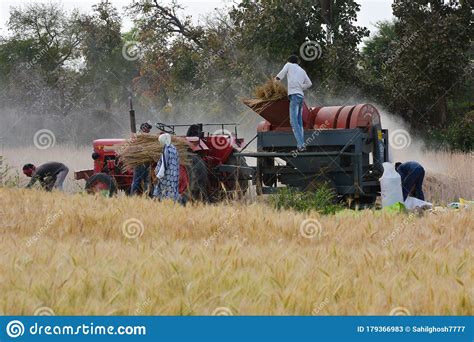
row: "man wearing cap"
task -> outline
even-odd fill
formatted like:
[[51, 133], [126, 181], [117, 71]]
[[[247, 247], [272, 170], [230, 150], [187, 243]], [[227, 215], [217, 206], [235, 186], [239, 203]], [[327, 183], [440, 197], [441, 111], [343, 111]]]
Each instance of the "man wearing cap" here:
[[[131, 189], [131, 195], [134, 195], [140, 192], [146, 192], [149, 186], [150, 170], [150, 164], [144, 164], [139, 166], [135, 167], [133, 175], [133, 179]], [[145, 122], [140, 125], [140, 134], [147, 134], [151, 132], [152, 126], [149, 122]], [[142, 186], [142, 181], [143, 183], [143, 189]]]
[[299, 66], [299, 58], [295, 55], [291, 55], [288, 59], [286, 64], [276, 77], [276, 80], [280, 80], [287, 76], [288, 86], [288, 96], [290, 101], [290, 105], [289, 109], [290, 113], [290, 121], [297, 143], [297, 147], [298, 151], [302, 151], [306, 150], [304, 138], [304, 130], [302, 117], [304, 97], [304, 91], [312, 86], [312, 83], [304, 69]]
[[48, 162], [37, 167], [30, 163], [23, 165], [23, 172], [26, 176], [32, 178], [26, 187], [26, 188], [30, 188], [37, 182], [39, 182], [42, 188], [47, 191], [51, 191], [53, 189], [63, 190], [63, 184], [69, 170], [64, 164], [57, 162]]

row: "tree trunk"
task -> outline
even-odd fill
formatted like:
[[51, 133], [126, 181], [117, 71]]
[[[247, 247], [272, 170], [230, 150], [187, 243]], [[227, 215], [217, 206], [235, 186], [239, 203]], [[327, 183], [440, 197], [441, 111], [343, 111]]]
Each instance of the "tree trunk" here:
[[447, 100], [445, 95], [442, 95], [438, 100], [435, 105], [435, 120], [434, 124], [436, 125], [437, 124], [441, 126], [444, 126], [447, 120]]
[[109, 91], [107, 87], [104, 87], [103, 94], [103, 98], [105, 109], [106, 111], [110, 112], [111, 108], [111, 104], [112, 102], [111, 100]]

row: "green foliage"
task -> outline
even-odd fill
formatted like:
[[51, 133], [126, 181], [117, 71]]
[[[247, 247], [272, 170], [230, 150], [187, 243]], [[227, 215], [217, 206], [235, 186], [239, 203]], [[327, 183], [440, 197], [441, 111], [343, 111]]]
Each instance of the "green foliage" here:
[[314, 191], [310, 191], [302, 192], [289, 187], [286, 187], [279, 189], [278, 193], [270, 197], [270, 202], [276, 209], [292, 209], [297, 211], [306, 212], [313, 210], [325, 215], [333, 214], [342, 209], [342, 205], [336, 204], [336, 197], [333, 189], [325, 184]]
[[[45, 4], [37, 3], [32, 3], [22, 7], [13, 7], [10, 11], [10, 17], [8, 23], [8, 27], [15, 40], [31, 41], [33, 50], [37, 50], [40, 52], [34, 56], [34, 64], [39, 64], [43, 70], [50, 72], [61, 66], [67, 61], [77, 56], [75, 49], [80, 41], [81, 30], [76, 24], [78, 16], [78, 12], [66, 13], [58, 4], [50, 3]], [[53, 82], [54, 78], [49, 81]]]
[[[329, 1], [297, 0], [289, 2], [281, 0], [243, 0], [210, 15], [198, 24], [185, 15], [178, 1], [138, 0], [129, 5], [127, 13], [135, 24], [130, 32], [121, 35], [122, 19], [109, 0], [99, 0], [90, 13], [67, 12], [57, 3], [40, 4], [34, 3], [11, 9], [8, 25], [9, 37], [0, 37], [0, 100], [4, 106], [39, 115], [61, 115], [65, 117], [72, 113], [90, 113], [97, 122], [96, 112], [105, 111], [111, 115], [116, 111], [124, 112], [127, 97], [133, 95], [137, 112], [148, 118], [152, 116], [175, 122], [177, 116], [199, 120], [196, 113], [202, 113], [206, 120], [227, 118], [233, 121], [243, 109], [241, 98], [251, 96], [255, 86], [279, 71], [290, 54], [302, 54], [302, 44], [309, 41], [319, 44], [318, 59], [301, 61], [313, 82], [308, 103], [318, 105], [332, 105], [349, 104], [365, 98], [376, 101], [411, 124], [414, 129], [430, 135], [434, 141], [449, 142], [455, 149], [471, 149], [472, 119], [463, 119], [472, 108], [472, 71], [469, 64], [472, 59], [472, 14], [468, 1], [395, 0], [392, 5], [395, 21], [378, 23], [378, 31], [359, 48], [369, 30], [356, 24], [360, 4], [355, 0], [332, 1], [331, 11], [327, 11]], [[136, 59], [125, 59], [123, 48], [137, 42], [139, 53]], [[344, 103], [334, 103], [341, 96]]]
[[451, 121], [447, 127], [440, 130], [431, 130], [427, 138], [429, 139], [429, 146], [435, 148], [444, 148], [448, 147], [454, 150], [469, 152], [474, 149], [474, 111], [466, 113], [463, 117]]
[[[302, 59], [301, 64], [311, 78], [330, 81], [321, 83], [321, 91], [333, 93], [345, 86], [352, 85], [356, 77], [356, 68], [358, 56], [358, 45], [368, 33], [367, 29], [355, 25], [360, 6], [356, 1], [350, 0], [338, 1], [333, 4], [333, 10], [329, 20], [323, 13], [321, 3], [310, 0], [303, 0], [293, 1], [289, 7], [286, 1], [280, 0], [256, 1], [244, 0], [238, 6], [234, 6], [229, 15], [239, 37], [237, 46], [249, 54], [243, 57], [243, 64], [250, 64], [256, 73], [261, 73], [264, 78], [270, 74], [276, 74], [281, 66], [291, 54], [301, 55], [301, 48], [304, 43], [310, 41], [317, 43], [321, 49], [317, 59], [309, 60]], [[258, 63], [263, 60], [276, 62], [277, 64]]]
[[83, 34], [79, 48], [85, 60], [85, 69], [82, 82], [95, 85], [96, 89], [91, 96], [93, 100], [103, 104], [105, 110], [110, 111], [113, 103], [123, 101], [130, 95], [127, 89], [131, 84], [131, 79], [137, 72], [135, 63], [123, 57], [122, 52], [125, 42], [121, 35], [121, 19], [116, 9], [107, 0], [104, 0], [93, 6], [93, 11], [91, 15], [84, 15], [79, 19], [77, 24], [81, 27]]
[[378, 32], [366, 42], [366, 46], [363, 51], [362, 71], [365, 88], [392, 112], [404, 118], [415, 128], [422, 129], [429, 127], [443, 127], [448, 120], [448, 101], [464, 88], [467, 78], [472, 77], [469, 66], [469, 52], [472, 29], [470, 25], [471, 11], [467, 3], [461, 5], [459, 1], [444, 2], [421, 0], [396, 0], [392, 6], [396, 20], [392, 23], [380, 23]]

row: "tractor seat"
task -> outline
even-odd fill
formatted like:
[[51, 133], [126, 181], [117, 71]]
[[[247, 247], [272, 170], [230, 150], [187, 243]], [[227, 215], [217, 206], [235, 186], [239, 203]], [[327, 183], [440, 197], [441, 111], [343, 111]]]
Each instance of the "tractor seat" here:
[[189, 126], [189, 127], [186, 134], [187, 137], [198, 137], [202, 139], [204, 136], [203, 130], [202, 128], [202, 124], [193, 124]]

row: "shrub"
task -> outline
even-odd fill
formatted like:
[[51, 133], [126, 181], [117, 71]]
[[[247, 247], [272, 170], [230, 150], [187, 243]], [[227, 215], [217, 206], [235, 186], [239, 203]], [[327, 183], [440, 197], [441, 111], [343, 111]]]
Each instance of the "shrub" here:
[[431, 130], [428, 135], [428, 146], [432, 148], [444, 148], [448, 147], [453, 150], [458, 151], [469, 152], [474, 149], [474, 111], [470, 111], [461, 118], [451, 121], [444, 129], [438, 130]]
[[17, 187], [20, 183], [20, 176], [17, 170], [13, 172], [13, 168], [4, 162], [4, 160], [2, 156], [0, 156], [0, 187]]
[[323, 184], [314, 191], [301, 192], [293, 188], [287, 187], [282, 188], [274, 195], [270, 196], [270, 202], [276, 209], [293, 209], [297, 211], [306, 212], [313, 210], [325, 215], [332, 214], [342, 209], [342, 205], [338, 204], [335, 192], [327, 184]]

